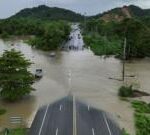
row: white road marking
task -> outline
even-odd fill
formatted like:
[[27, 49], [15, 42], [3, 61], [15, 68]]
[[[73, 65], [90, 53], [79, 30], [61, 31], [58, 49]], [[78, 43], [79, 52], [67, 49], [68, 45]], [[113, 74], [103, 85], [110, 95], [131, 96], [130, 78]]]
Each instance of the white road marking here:
[[46, 117], [48, 111], [49, 105], [48, 105], [45, 112], [42, 123], [40, 128], [39, 133], [38, 135], [41, 135], [42, 130]]
[[104, 120], [106, 124], [109, 134], [110, 135], [112, 135], [108, 122], [104, 113], [103, 114]]
[[88, 111], [90, 111], [90, 106], [88, 104]]
[[60, 105], [60, 112], [62, 109], [62, 105]]
[[58, 135], [58, 129], [57, 127], [55, 134], [56, 135]]
[[92, 134], [95, 135], [95, 131], [93, 127], [92, 130]]

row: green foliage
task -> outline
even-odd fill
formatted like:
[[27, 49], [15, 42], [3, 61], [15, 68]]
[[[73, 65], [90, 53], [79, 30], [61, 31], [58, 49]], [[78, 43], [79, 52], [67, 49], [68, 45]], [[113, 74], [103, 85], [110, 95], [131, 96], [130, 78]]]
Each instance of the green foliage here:
[[150, 16], [150, 9], [142, 9], [139, 7], [132, 5], [129, 6], [130, 13], [131, 11], [132, 16], [140, 19], [141, 17], [145, 17]]
[[127, 133], [125, 129], [122, 130], [122, 135], [131, 135]]
[[133, 95], [133, 91], [132, 86], [127, 87], [125, 86], [121, 86], [119, 89], [119, 94], [118, 92], [119, 96], [124, 97], [132, 97]]
[[135, 115], [134, 113], [135, 121], [136, 131], [136, 135], [149, 135], [150, 131], [150, 104], [148, 104], [142, 101], [134, 101], [133, 100], [132, 105], [135, 110]]
[[[123, 41], [125, 37], [127, 38], [126, 57], [128, 59], [135, 57], [146, 57], [146, 56], [150, 57], [150, 28], [143, 22], [145, 21], [140, 21], [133, 19], [126, 19], [121, 22], [109, 22], [107, 23], [101, 20], [91, 20], [87, 21], [86, 28], [82, 26], [84, 28], [84, 32], [85, 38], [84, 37], [85, 43], [89, 46], [93, 45], [92, 46], [91, 49], [93, 50], [95, 54], [102, 55], [108, 55], [112, 54], [119, 55], [121, 58], [122, 54], [123, 50], [122, 51], [123, 45]], [[98, 39], [97, 36], [93, 36], [91, 35], [96, 35], [94, 34], [99, 35]], [[103, 41], [101, 37], [105, 37]]]
[[78, 22], [84, 20], [84, 17], [83, 16], [72, 11], [60, 8], [55, 7], [53, 8], [54, 7], [49, 7], [42, 5], [41, 6], [32, 8], [29, 9], [29, 8], [23, 10], [18, 13], [14, 16], [11, 18], [30, 18], [34, 19], [49, 20], [64, 20], [74, 22]]
[[150, 132], [150, 115], [147, 115], [139, 113], [135, 113], [135, 119], [136, 131], [136, 135], [148, 135]]
[[27, 69], [31, 64], [32, 63], [28, 60], [26, 60], [21, 52], [16, 51], [13, 49], [9, 51], [5, 51], [1, 57], [0, 58], [0, 87], [1, 89], [0, 94], [2, 98], [12, 101], [14, 101], [23, 97], [24, 95], [28, 95], [33, 89], [31, 86], [33, 82], [34, 78], [33, 76]]
[[2, 115], [6, 113], [6, 110], [4, 109], [0, 109], [0, 115]]
[[135, 108], [135, 111], [139, 113], [150, 113], [150, 104], [145, 103], [147, 102], [141, 101], [133, 101], [132, 104], [133, 108]]
[[24, 35], [34, 35], [35, 37], [30, 40], [29, 39], [29, 43], [37, 48], [45, 50], [53, 50], [58, 48], [63, 41], [67, 39], [71, 29], [69, 24], [67, 22], [61, 21], [53, 22], [55, 21], [49, 22], [51, 21], [42, 21], [35, 19], [25, 19], [19, 18], [21, 19], [9, 19], [0, 21], [0, 35], [3, 39], [3, 37], [7, 37], [9, 35], [13, 35], [17, 36]]
[[119, 26], [117, 27], [115, 32], [119, 35], [119, 37], [123, 39], [125, 37], [127, 38], [127, 42], [126, 55], [127, 59], [134, 57], [143, 57], [148, 56], [149, 58], [150, 54], [150, 29], [145, 25], [141, 22], [136, 20], [131, 19], [127, 19], [125, 20], [119, 24]]
[[148, 17], [142, 17], [141, 20], [144, 24], [150, 28], [150, 16], [146, 16]]
[[15, 129], [10, 132], [10, 135], [26, 135], [27, 133], [26, 129], [18, 128], [19, 129]]
[[120, 45], [120, 41], [118, 40], [110, 40], [110, 42], [107, 38], [106, 40], [106, 37], [96, 36], [87, 35], [89, 36], [84, 36], [84, 40], [86, 44], [86, 45], [90, 46], [91, 50], [97, 55], [119, 55], [121, 49], [122, 49]]
[[41, 35], [43, 32], [42, 26], [46, 24], [45, 23], [41, 21], [37, 20], [29, 19], [25, 19], [21, 18], [19, 19], [9, 19], [1, 20], [0, 23], [0, 35], [2, 38], [2, 35], [14, 35], [18, 36], [23, 35]]
[[[8, 134], [6, 135], [27, 135], [27, 129], [23, 128], [18, 128], [14, 129], [6, 129], [8, 130]], [[5, 131], [4, 130], [1, 134], [0, 132], [0, 135], [5, 135]]]
[[40, 48], [44, 50], [52, 50], [56, 49], [61, 46], [61, 43], [68, 38], [69, 33], [70, 35], [70, 30], [71, 30], [69, 26], [69, 25], [62, 21], [61, 22], [57, 22], [49, 23], [44, 27], [44, 31], [43, 35], [39, 36], [37, 36], [34, 38], [30, 40], [31, 45], [37, 47], [35, 48]]

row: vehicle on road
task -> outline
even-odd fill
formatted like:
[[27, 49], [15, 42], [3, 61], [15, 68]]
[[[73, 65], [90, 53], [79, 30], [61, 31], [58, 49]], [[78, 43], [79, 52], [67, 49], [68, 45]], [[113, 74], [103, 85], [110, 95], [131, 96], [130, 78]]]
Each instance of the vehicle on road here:
[[56, 55], [56, 53], [54, 52], [52, 52], [48, 55], [51, 57], [55, 57]]
[[41, 69], [36, 69], [35, 74], [35, 78], [39, 78], [43, 77], [43, 70]]

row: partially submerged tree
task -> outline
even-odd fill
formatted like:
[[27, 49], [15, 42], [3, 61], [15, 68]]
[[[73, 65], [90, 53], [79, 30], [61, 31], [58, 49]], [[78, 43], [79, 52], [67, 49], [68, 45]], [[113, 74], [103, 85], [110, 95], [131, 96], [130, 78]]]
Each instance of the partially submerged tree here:
[[0, 94], [2, 98], [12, 101], [14, 101], [21, 98], [26, 95], [30, 94], [30, 93], [33, 89], [31, 85], [32, 85], [34, 79], [33, 75], [26, 69], [32, 64], [29, 60], [26, 60], [21, 52], [17, 51], [16, 51], [13, 49], [9, 51], [6, 50], [0, 58]]

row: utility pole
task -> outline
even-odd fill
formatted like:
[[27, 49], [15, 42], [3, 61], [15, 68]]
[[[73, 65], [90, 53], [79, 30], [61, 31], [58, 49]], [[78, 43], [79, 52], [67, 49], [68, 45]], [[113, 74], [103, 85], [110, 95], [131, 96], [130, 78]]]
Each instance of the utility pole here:
[[125, 79], [125, 66], [126, 56], [126, 52], [127, 40], [125, 36], [124, 43], [123, 56], [123, 64], [122, 77], [123, 82]]

